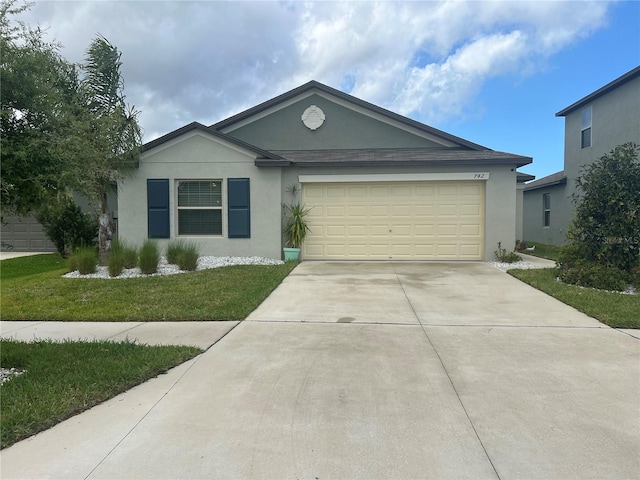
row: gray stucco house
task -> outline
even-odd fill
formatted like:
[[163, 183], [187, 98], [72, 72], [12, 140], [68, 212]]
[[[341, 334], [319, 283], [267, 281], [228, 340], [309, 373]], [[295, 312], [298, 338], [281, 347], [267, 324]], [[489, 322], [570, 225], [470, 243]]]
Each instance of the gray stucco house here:
[[516, 232], [517, 168], [533, 161], [528, 157], [495, 151], [394, 113], [317, 82], [312, 81], [211, 126], [193, 122], [144, 145], [138, 169], [133, 176], [118, 184], [118, 220], [120, 237], [138, 245], [148, 237], [157, 239], [163, 248], [172, 239], [181, 238], [198, 243], [202, 255], [259, 256], [282, 258], [282, 205], [292, 202], [289, 186], [300, 185], [299, 199], [310, 209], [310, 233], [302, 249], [302, 259], [417, 260], [491, 260], [497, 243], [513, 246]]
[[574, 205], [571, 196], [576, 193], [575, 180], [580, 174], [583, 167], [593, 162], [619, 145], [629, 142], [640, 143], [640, 66], [639, 66], [555, 114], [565, 120], [564, 170], [526, 184], [524, 188], [523, 209], [523, 240], [559, 245], [566, 243], [567, 230], [574, 216]]

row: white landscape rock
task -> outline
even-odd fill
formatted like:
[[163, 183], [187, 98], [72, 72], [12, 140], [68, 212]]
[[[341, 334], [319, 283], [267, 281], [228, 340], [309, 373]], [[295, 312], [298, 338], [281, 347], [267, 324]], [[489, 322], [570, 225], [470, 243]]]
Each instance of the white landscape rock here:
[[516, 269], [531, 269], [544, 268], [539, 265], [524, 261], [519, 261], [510, 263], [493, 261], [489, 263], [493, 266], [501, 270], [506, 272], [507, 270]]
[[[110, 277], [107, 266], [98, 266], [96, 273], [83, 275], [76, 271], [63, 275], [64, 278], [91, 278], [110, 279], [137, 278], [162, 276], [187, 273], [187, 271], [180, 270], [178, 266], [173, 264], [168, 264], [165, 257], [161, 257], [156, 273], [149, 275], [142, 274], [139, 267], [128, 269], [123, 269], [122, 273], [116, 277]], [[279, 265], [284, 263], [283, 261], [261, 257], [225, 257], [203, 256], [199, 257], [196, 270], [198, 271], [235, 265]]]

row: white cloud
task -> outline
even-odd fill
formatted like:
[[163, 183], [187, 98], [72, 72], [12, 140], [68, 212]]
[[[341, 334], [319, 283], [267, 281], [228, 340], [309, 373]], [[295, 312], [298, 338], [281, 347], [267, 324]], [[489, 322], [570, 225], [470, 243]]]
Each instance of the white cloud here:
[[211, 123], [313, 79], [338, 87], [348, 83], [353, 95], [429, 123], [464, 115], [488, 79], [497, 76], [530, 74], [543, 65], [548, 57], [604, 26], [608, 6], [607, 2], [504, 2], [195, 2], [122, 2], [38, 2], [24, 18], [49, 28], [49, 34], [64, 44], [63, 54], [72, 61], [80, 61], [95, 33], [101, 33], [123, 52], [123, 70], [128, 100], [142, 111], [141, 120], [148, 140], [192, 121]]

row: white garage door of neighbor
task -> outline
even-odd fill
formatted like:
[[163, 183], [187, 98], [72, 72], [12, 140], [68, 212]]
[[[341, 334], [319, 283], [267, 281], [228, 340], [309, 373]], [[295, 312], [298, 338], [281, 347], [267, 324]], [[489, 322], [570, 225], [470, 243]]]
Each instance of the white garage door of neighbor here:
[[443, 260], [482, 260], [484, 229], [484, 182], [470, 181], [432, 181], [425, 182], [327, 183], [304, 183], [302, 193], [304, 204], [312, 210], [308, 218], [311, 231], [308, 235], [303, 247], [303, 259], [339, 259], [386, 260], [390, 259]]

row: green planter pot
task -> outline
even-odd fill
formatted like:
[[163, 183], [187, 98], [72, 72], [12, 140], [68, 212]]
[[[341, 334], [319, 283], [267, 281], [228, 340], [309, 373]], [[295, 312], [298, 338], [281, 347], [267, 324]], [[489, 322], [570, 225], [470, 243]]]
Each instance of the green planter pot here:
[[283, 248], [285, 262], [288, 261], [295, 261], [299, 260], [300, 256], [300, 248]]

